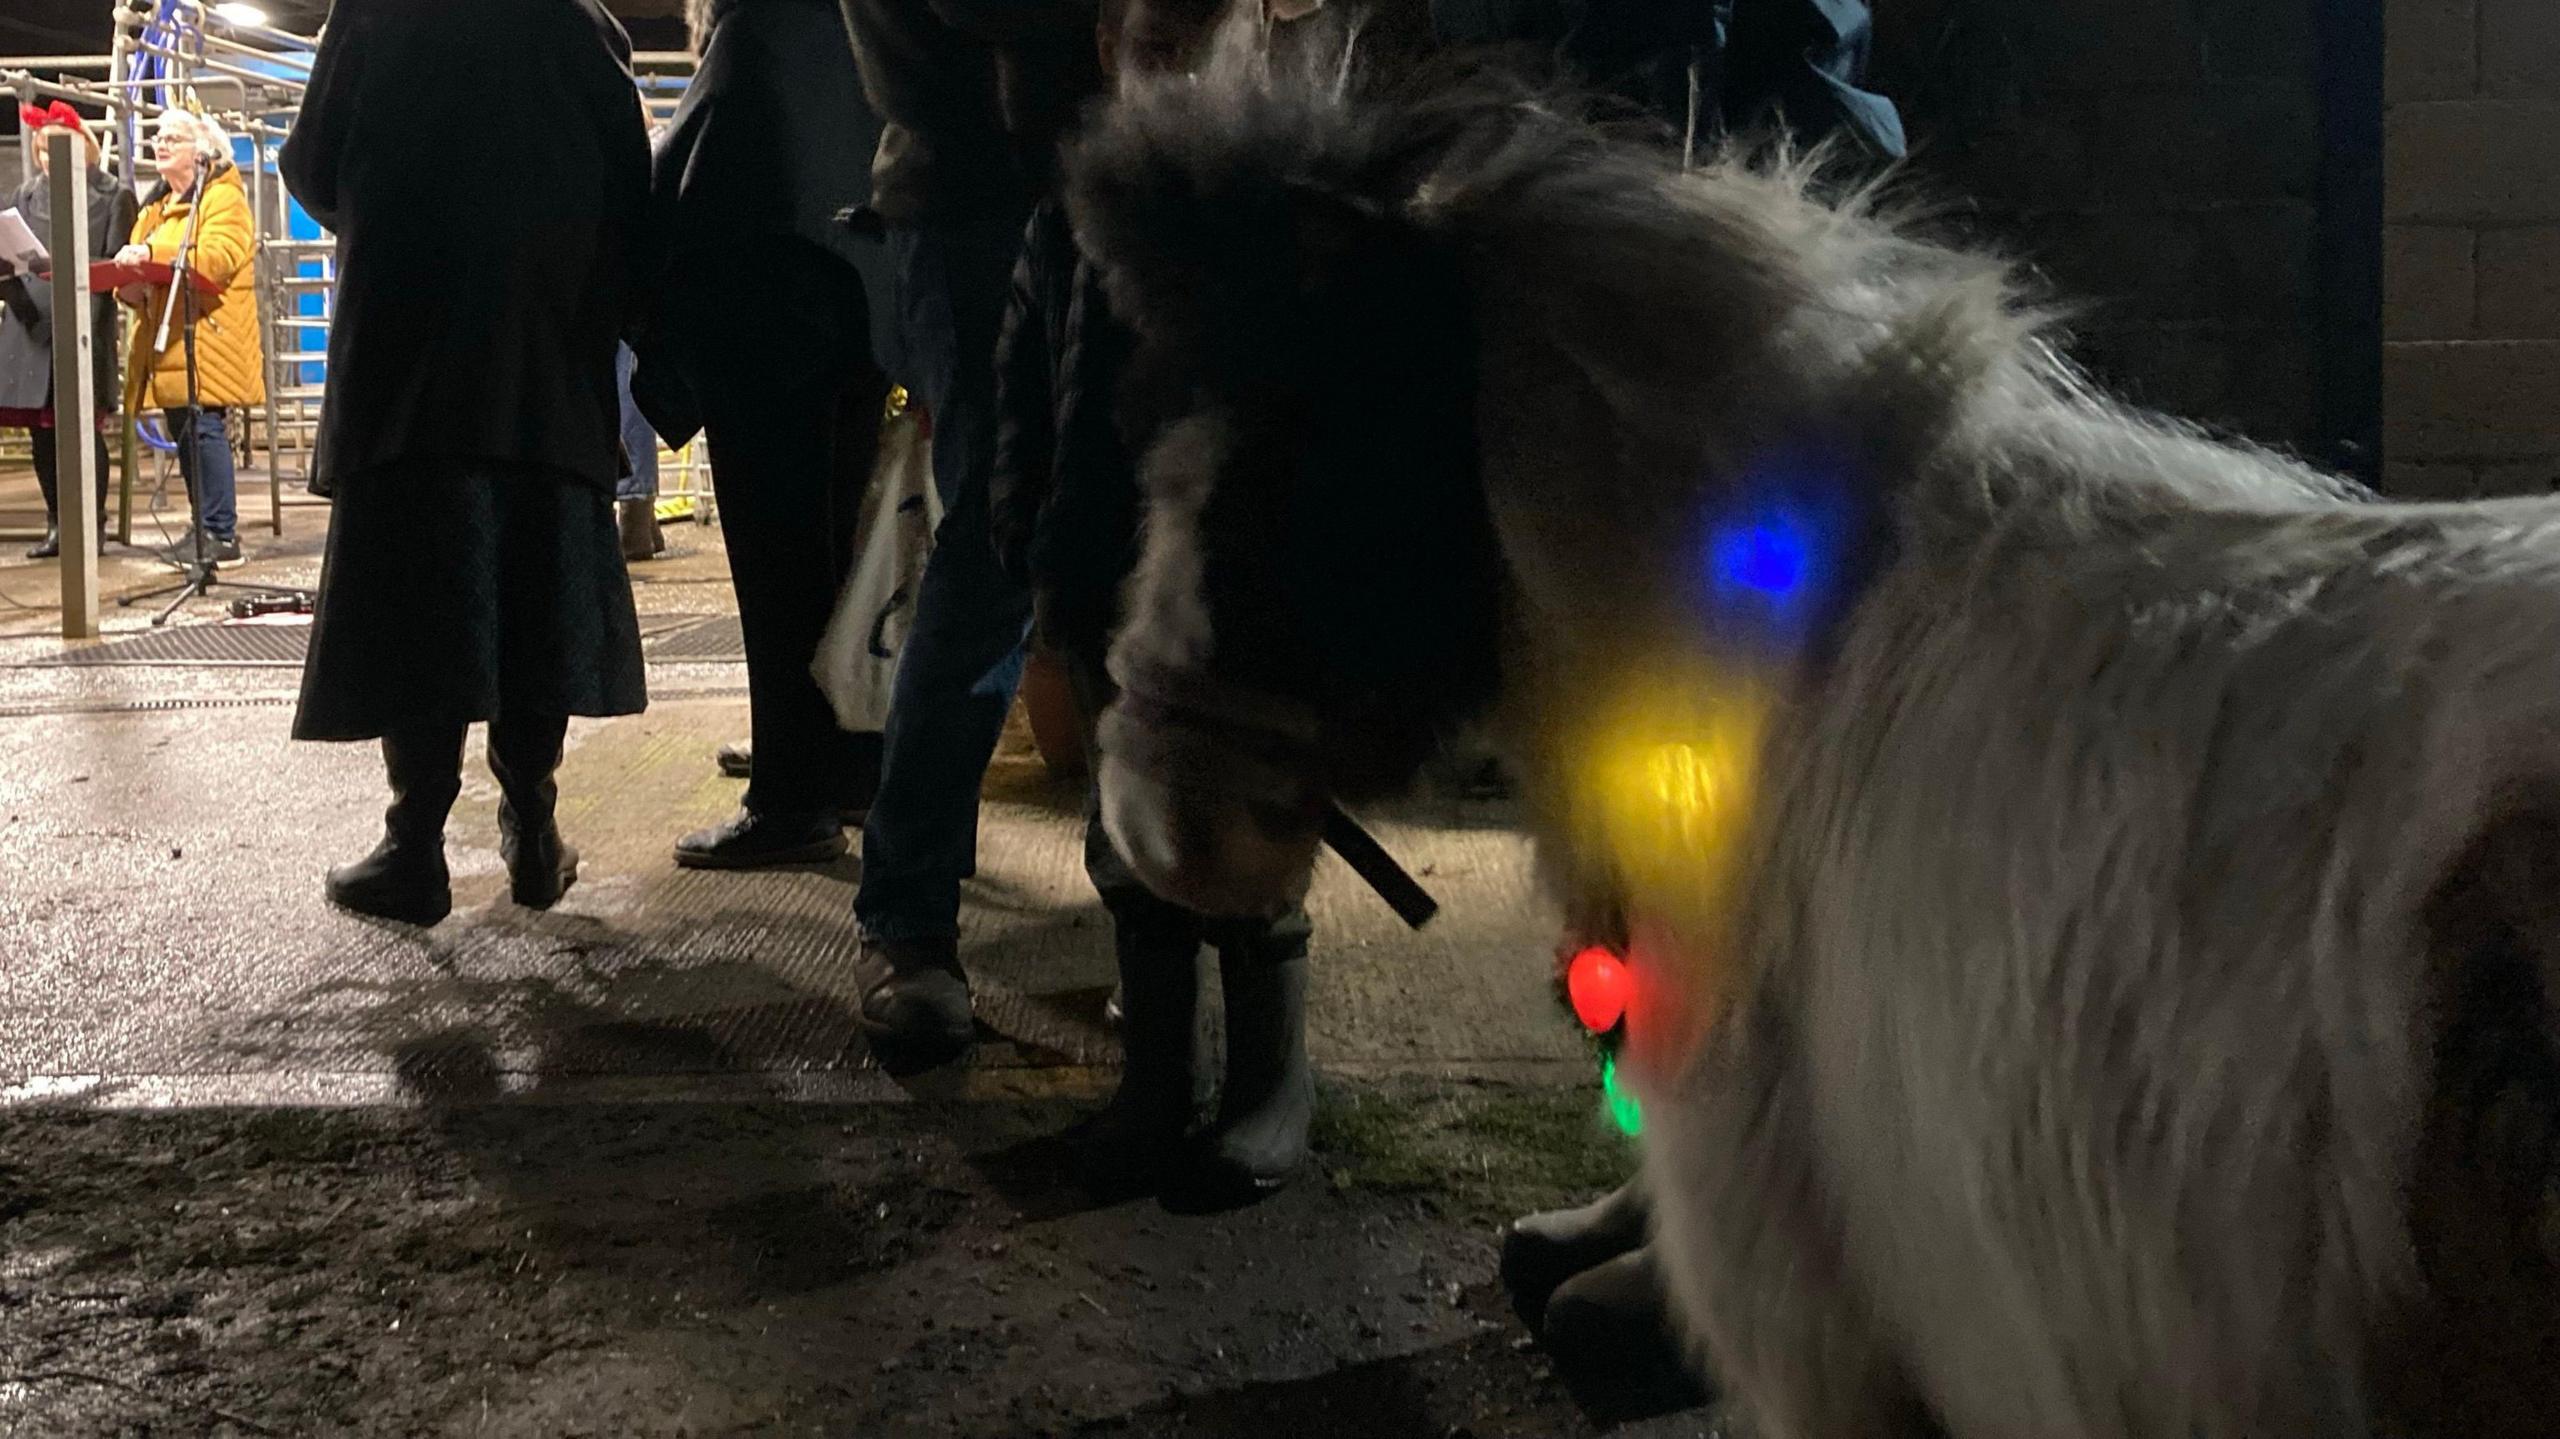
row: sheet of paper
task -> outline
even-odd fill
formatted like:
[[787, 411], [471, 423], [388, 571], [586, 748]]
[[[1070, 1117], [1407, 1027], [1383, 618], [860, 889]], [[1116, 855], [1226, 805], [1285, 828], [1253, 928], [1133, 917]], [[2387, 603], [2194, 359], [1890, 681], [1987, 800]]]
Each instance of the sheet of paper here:
[[0, 209], [0, 260], [5, 260], [13, 269], [24, 272], [49, 273], [51, 267], [48, 250], [26, 222], [17, 208]]

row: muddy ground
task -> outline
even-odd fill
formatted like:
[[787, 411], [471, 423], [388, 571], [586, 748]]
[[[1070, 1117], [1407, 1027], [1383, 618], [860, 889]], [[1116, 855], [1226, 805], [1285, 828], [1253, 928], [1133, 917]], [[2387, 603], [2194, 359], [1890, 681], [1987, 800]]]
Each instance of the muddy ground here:
[[[474, 758], [448, 842], [458, 912], [431, 932], [363, 924], [322, 904], [318, 877], [378, 835], [381, 771], [369, 748], [291, 743], [296, 651], [143, 656], [65, 650], [39, 604], [54, 572], [1, 556], [0, 616], [0, 1436], [1234, 1435], [1573, 1436], [1597, 1431], [1514, 1321], [1493, 1282], [1495, 1227], [1519, 1211], [1590, 1198], [1630, 1162], [1600, 1120], [1593, 1069], [1549, 985], [1557, 918], [1533, 891], [1526, 847], [1501, 807], [1454, 800], [1368, 818], [1445, 907], [1417, 934], [1338, 868], [1320, 873], [1309, 1047], [1328, 1078], [1316, 1171], [1261, 1207], [1213, 1217], [1083, 1197], [1051, 1137], [1101, 1096], [1118, 1046], [1098, 1015], [1113, 975], [1108, 929], [1082, 870], [1081, 792], [1012, 734], [991, 769], [962, 936], [984, 1031], [970, 1063], [894, 1080], [862, 1059], [848, 1001], [854, 864], [727, 876], [676, 869], [668, 842], [738, 803], [709, 755], [747, 730], [740, 665], [675, 640], [719, 629], [729, 589], [716, 528], [683, 527], [677, 556], [634, 572], [652, 649], [650, 713], [575, 727], [560, 784], [585, 873], [562, 907], [537, 916], [503, 903], [492, 790]], [[321, 510], [296, 508], [232, 578], [307, 583], [316, 574]], [[110, 584], [134, 589], [162, 578], [147, 553], [119, 550]], [[1624, 1428], [1644, 1438], [1714, 1432], [1695, 1414]], [[149, 609], [108, 608], [120, 644], [146, 641]], [[281, 638], [208, 629], [199, 604], [195, 640]]]
[[[1494, 1227], [1512, 1212], [1588, 1197], [1628, 1162], [1584, 1094], [1483, 1084], [1328, 1084], [1317, 1171], [1285, 1194], [1238, 1213], [1185, 1216], [1149, 1200], [1097, 1206], [1075, 1187], [1054, 1136], [1082, 1107], [1078, 1100], [865, 1105], [544, 1103], [538, 1096], [483, 1102], [449, 1050], [419, 1080], [450, 1091], [417, 1108], [99, 1113], [32, 1106], [0, 1115], [0, 1435], [1283, 1435], [1550, 1436], [1597, 1432], [1511, 1317], [1492, 1278]], [[1620, 1428], [1635, 1436], [1715, 1434], [1708, 1415], [1684, 1415]]]

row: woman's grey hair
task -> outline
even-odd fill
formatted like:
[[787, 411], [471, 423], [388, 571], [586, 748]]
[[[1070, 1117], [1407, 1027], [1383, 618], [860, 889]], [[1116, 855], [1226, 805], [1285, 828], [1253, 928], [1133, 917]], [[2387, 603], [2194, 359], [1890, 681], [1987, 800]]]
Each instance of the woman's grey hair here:
[[185, 136], [201, 160], [211, 165], [230, 162], [232, 152], [229, 135], [214, 119], [202, 112], [173, 107], [162, 111], [156, 120], [157, 128], [163, 132], [174, 131]]

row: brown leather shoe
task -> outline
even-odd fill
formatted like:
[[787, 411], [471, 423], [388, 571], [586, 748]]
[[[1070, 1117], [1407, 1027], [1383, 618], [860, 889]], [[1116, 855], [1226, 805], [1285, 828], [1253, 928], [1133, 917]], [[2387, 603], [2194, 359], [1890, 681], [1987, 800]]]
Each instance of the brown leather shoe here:
[[860, 1002], [859, 1024], [873, 1043], [917, 1058], [954, 1056], [974, 1040], [973, 1006], [968, 981], [957, 959], [955, 937], [915, 940], [882, 940], [865, 937], [853, 961]]

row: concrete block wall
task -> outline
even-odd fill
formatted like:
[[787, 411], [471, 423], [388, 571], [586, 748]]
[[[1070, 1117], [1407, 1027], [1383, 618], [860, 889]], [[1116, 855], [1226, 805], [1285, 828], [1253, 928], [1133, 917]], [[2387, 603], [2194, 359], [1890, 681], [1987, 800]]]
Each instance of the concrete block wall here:
[[2560, 490], [2560, 0], [2386, 0], [2385, 483], [2398, 494], [2443, 497]]
[[2025, 259], [2080, 308], [2070, 348], [2117, 391], [2159, 409], [2288, 448], [2317, 449], [2320, 400], [2315, 301], [2319, 128], [2313, 0], [1877, 0], [1877, 82], [1904, 105], [1916, 142], [1915, 163], [1928, 190], [1968, 204], [1963, 228]]

